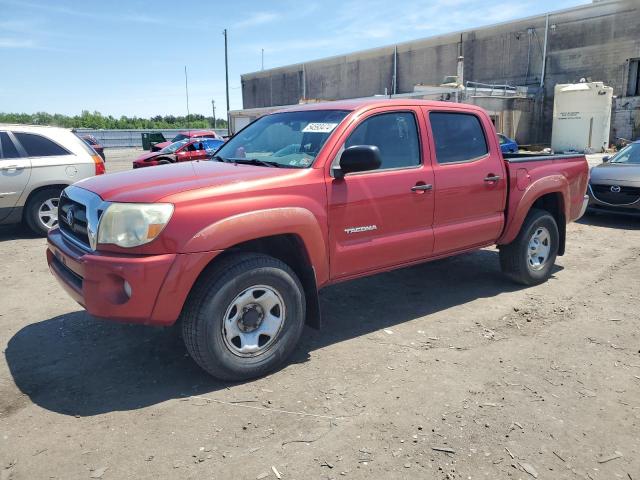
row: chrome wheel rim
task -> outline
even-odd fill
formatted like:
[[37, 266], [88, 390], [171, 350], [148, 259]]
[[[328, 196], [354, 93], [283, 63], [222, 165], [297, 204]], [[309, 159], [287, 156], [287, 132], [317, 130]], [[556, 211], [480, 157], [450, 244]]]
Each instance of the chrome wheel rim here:
[[42, 203], [39, 208], [38, 212], [38, 216], [39, 220], [43, 226], [47, 229], [51, 229], [58, 225], [58, 208], [59, 198], [51, 198]]
[[535, 230], [529, 242], [527, 256], [530, 269], [538, 271], [545, 267], [548, 260], [551, 249], [551, 236], [549, 232], [545, 227], [539, 226]]
[[243, 357], [254, 357], [262, 354], [271, 348], [278, 336], [284, 323], [286, 311], [284, 301], [280, 293], [272, 287], [264, 285], [257, 285], [248, 288], [235, 297], [226, 310], [223, 321], [222, 334], [226, 347], [235, 355]]

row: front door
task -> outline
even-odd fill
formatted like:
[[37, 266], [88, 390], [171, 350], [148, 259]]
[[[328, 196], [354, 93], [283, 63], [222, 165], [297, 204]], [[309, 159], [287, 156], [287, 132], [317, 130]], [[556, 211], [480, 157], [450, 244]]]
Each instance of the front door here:
[[377, 110], [349, 129], [344, 136], [345, 140], [333, 163], [337, 164], [343, 149], [356, 145], [374, 145], [379, 148], [383, 163], [378, 170], [348, 174], [342, 179], [328, 178], [329, 227], [330, 235], [330, 263], [332, 279], [347, 277], [428, 257], [432, 251], [433, 241], [432, 225], [434, 204], [432, 187], [433, 180], [428, 143], [420, 134], [425, 124], [418, 109], [407, 108], [404, 112], [386, 108]]
[[13, 141], [9, 133], [5, 131], [0, 131], [0, 221], [9, 215], [17, 203], [28, 183], [31, 172], [31, 162], [27, 157], [20, 154]]
[[424, 110], [430, 125], [432, 146], [434, 153], [433, 169], [435, 178], [434, 255], [439, 255], [494, 243], [503, 230], [507, 182], [504, 163], [494, 131], [488, 119], [468, 112], [458, 112], [452, 106], [452, 110]]

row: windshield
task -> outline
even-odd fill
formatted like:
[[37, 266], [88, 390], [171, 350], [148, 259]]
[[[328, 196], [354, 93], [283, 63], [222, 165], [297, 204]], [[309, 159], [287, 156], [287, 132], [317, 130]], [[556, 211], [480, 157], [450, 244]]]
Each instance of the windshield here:
[[187, 143], [188, 143], [188, 139], [186, 137], [185, 139], [178, 141], [175, 142], [166, 147], [161, 150], [162, 153], [173, 153], [183, 146]]
[[349, 112], [338, 110], [311, 110], [296, 112], [285, 112], [263, 116], [238, 133], [218, 150], [215, 158], [224, 161], [252, 161], [257, 164], [270, 164], [277, 166], [292, 168], [303, 168], [310, 167], [331, 133]]
[[175, 142], [176, 142], [189, 138], [187, 135], [182, 134], [178, 134], [170, 141]]
[[640, 164], [640, 144], [636, 143], [628, 145], [618, 152], [615, 156], [611, 158], [610, 163], [631, 164]]

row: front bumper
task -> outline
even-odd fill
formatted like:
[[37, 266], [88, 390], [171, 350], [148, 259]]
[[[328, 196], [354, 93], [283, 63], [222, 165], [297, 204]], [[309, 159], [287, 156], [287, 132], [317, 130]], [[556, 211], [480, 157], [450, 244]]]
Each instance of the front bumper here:
[[[179, 316], [188, 294], [200, 273], [208, 263], [221, 252], [217, 251], [186, 254], [138, 255], [119, 255], [85, 251], [67, 241], [57, 228], [49, 233], [48, 240], [47, 259], [50, 270], [68, 294], [92, 315], [104, 319], [161, 326], [172, 325]], [[130, 287], [130, 297], [125, 285], [125, 281]]]
[[619, 204], [608, 203], [597, 198], [594, 194], [590, 184], [589, 186], [588, 191], [588, 209], [595, 212], [612, 213], [626, 215], [640, 215], [640, 200], [631, 203]]
[[154, 160], [150, 160], [152, 161], [136, 161], [132, 162], [132, 165], [134, 169], [147, 167], [154, 166], [158, 165], [158, 162]]
[[590, 199], [589, 195], [584, 195], [583, 202], [579, 215], [576, 219], [576, 221], [583, 217], [588, 207]]

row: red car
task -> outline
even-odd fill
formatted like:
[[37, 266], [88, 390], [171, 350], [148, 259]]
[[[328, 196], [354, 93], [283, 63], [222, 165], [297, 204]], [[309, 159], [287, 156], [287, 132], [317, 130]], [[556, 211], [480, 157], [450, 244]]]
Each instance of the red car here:
[[81, 139], [96, 151], [101, 158], [105, 161], [104, 146], [98, 142], [96, 138], [92, 135], [81, 135]]
[[224, 142], [220, 140], [212, 138], [197, 138], [193, 139], [184, 139], [171, 144], [159, 151], [144, 153], [133, 161], [133, 169], [158, 165], [197, 160], [203, 160], [211, 157], [212, 155]]
[[[47, 258], [51, 271], [69, 295], [96, 317], [165, 327], [179, 320], [188, 352], [203, 369], [219, 379], [240, 380], [263, 375], [278, 367], [295, 349], [305, 325], [320, 327], [319, 289], [343, 281], [463, 253], [498, 244], [501, 269], [510, 279], [527, 286], [543, 283], [555, 272], [556, 257], [565, 253], [566, 224], [579, 218], [586, 210], [589, 169], [584, 155], [547, 155], [503, 154], [489, 114], [477, 106], [409, 99], [368, 99], [301, 105], [261, 117], [222, 145], [211, 161], [176, 164], [143, 172], [131, 171], [87, 179], [66, 188], [59, 201], [59, 227], [49, 232]], [[433, 300], [424, 292], [425, 306]]]
[[190, 130], [186, 131], [181, 131], [170, 141], [163, 142], [155, 144], [151, 146], [151, 152], [159, 151], [173, 143], [176, 142], [187, 139], [203, 138], [204, 137], [222, 140], [222, 139], [215, 131], [211, 130]]

